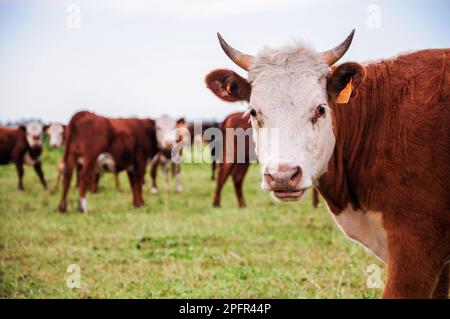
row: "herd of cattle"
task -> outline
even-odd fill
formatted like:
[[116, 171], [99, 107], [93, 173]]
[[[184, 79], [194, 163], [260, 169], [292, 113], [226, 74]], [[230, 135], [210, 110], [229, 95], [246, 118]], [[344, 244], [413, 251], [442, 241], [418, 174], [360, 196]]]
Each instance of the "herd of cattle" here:
[[[79, 191], [78, 211], [87, 212], [86, 194], [89, 189], [93, 194], [97, 192], [100, 176], [104, 173], [109, 172], [115, 175], [116, 188], [120, 189], [118, 173], [125, 170], [128, 176], [133, 199], [133, 205], [139, 207], [144, 203], [142, 188], [147, 165], [150, 163], [151, 193], [158, 193], [158, 188], [156, 183], [158, 166], [162, 164], [166, 183], [171, 169], [176, 181], [176, 192], [180, 192], [182, 188], [180, 175], [181, 169], [180, 162], [173, 160], [174, 149], [182, 154], [183, 146], [188, 143], [193, 146], [195, 142], [206, 143], [214, 140], [215, 135], [205, 138], [205, 132], [212, 127], [226, 133], [226, 128], [239, 127], [250, 128], [248, 116], [241, 112], [231, 114], [221, 123], [204, 121], [200, 123], [200, 132], [194, 132], [194, 123], [186, 124], [184, 118], [175, 119], [165, 114], [156, 119], [118, 118], [108, 118], [86, 111], [75, 113], [67, 125], [56, 123], [45, 125], [35, 122], [17, 127], [0, 127], [0, 164], [12, 163], [16, 166], [18, 177], [18, 189], [23, 190], [24, 164], [33, 166], [44, 188], [48, 186], [41, 167], [41, 156], [43, 149], [43, 135], [48, 134], [50, 147], [55, 148], [64, 147], [64, 153], [56, 168], [58, 172], [55, 184], [52, 188], [53, 192], [57, 190], [62, 178], [62, 195], [59, 210], [64, 213], [67, 209], [67, 195], [71, 182], [72, 174], [76, 171], [76, 185]], [[245, 151], [246, 157], [245, 163], [220, 162], [216, 173], [217, 158], [215, 156], [216, 149], [212, 147], [212, 180], [218, 174], [217, 185], [213, 202], [214, 206], [220, 206], [220, 196], [223, 185], [230, 174], [233, 178], [239, 205], [244, 208], [245, 204], [242, 189], [242, 183], [250, 163], [249, 151]], [[217, 151], [218, 155], [226, 153], [225, 145], [220, 144], [221, 149]]]
[[[387, 277], [383, 298], [401, 298], [448, 297], [450, 269], [450, 49], [432, 49], [403, 54], [393, 58], [362, 64], [356, 62], [336, 63], [348, 50], [354, 35], [354, 30], [343, 42], [331, 50], [319, 52], [302, 42], [279, 49], [265, 48], [255, 56], [242, 53], [232, 47], [218, 34], [220, 45], [229, 58], [248, 73], [247, 79], [230, 70], [217, 69], [206, 76], [206, 86], [220, 99], [230, 102], [242, 101], [248, 104], [248, 112], [232, 114], [220, 125], [226, 139], [226, 127], [252, 129], [255, 154], [262, 173], [262, 189], [270, 192], [279, 201], [299, 201], [310, 187], [316, 189], [325, 200], [333, 218], [347, 236], [363, 245], [387, 264]], [[47, 133], [64, 131], [65, 149], [62, 163], [63, 189], [59, 211], [66, 211], [66, 196], [74, 168], [79, 178], [79, 210], [87, 211], [86, 193], [101, 172], [126, 170], [130, 181], [135, 207], [143, 204], [142, 187], [147, 159], [154, 159], [152, 167], [168, 160], [168, 153], [182, 139], [170, 132], [183, 122], [165, 117], [159, 125], [159, 120], [111, 119], [81, 111], [75, 115], [65, 128], [47, 128]], [[19, 177], [19, 188], [23, 189], [23, 163], [32, 164], [42, 183], [46, 186], [39, 161], [41, 128], [33, 124], [19, 129], [0, 129], [0, 163], [15, 162]], [[250, 155], [245, 153], [246, 161], [239, 163], [219, 163], [217, 183], [213, 204], [219, 206], [221, 189], [227, 177], [232, 176], [239, 205], [245, 206], [242, 183], [248, 168]], [[274, 128], [279, 130], [276, 140], [264, 132]], [[275, 143], [279, 151], [272, 152]], [[224, 155], [228, 152], [223, 142]]]

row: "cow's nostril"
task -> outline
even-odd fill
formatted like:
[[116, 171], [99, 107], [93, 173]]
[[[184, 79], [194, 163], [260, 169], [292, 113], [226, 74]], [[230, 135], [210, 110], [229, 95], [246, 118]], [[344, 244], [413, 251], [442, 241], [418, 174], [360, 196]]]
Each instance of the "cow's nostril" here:
[[272, 175], [270, 173], [266, 172], [264, 175], [265, 178], [268, 183], [269, 181], [269, 183], [273, 181], [274, 179]]
[[300, 167], [297, 166], [294, 173], [291, 177], [290, 179], [295, 182], [297, 180], [301, 177], [301, 172]]

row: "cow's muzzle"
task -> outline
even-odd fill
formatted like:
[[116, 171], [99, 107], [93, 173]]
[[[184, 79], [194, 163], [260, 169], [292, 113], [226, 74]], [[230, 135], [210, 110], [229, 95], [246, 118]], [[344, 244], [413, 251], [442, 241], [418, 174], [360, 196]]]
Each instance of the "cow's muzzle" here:
[[272, 171], [266, 168], [264, 175], [265, 182], [267, 183], [268, 187], [273, 193], [275, 197], [282, 201], [290, 201], [299, 200], [302, 196], [305, 193], [306, 189], [301, 189], [300, 185], [302, 177], [302, 169], [298, 166], [293, 167], [291, 166], [281, 166], [276, 170]]

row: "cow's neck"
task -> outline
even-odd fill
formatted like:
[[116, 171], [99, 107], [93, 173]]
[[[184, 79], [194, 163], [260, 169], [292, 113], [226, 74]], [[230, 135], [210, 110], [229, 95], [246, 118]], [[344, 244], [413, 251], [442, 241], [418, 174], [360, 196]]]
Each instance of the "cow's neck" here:
[[319, 189], [326, 200], [332, 212], [337, 213], [345, 209], [350, 205], [355, 209], [372, 210], [380, 210], [370, 202], [371, 183], [367, 182], [371, 179], [370, 165], [381, 150], [377, 149], [379, 139], [389, 133], [382, 130], [389, 126], [379, 124], [385, 122], [382, 106], [388, 104], [389, 101], [381, 101], [388, 95], [376, 93], [377, 77], [374, 73], [379, 72], [379, 66], [372, 65], [366, 68], [367, 78], [358, 91], [358, 96], [354, 98], [347, 104], [330, 104], [333, 111], [333, 123], [335, 130], [336, 142], [334, 151], [328, 165], [328, 170], [319, 180]]
[[377, 82], [377, 76], [369, 72], [377, 72], [376, 68], [370, 67], [365, 70], [369, 73], [366, 83], [359, 88], [359, 95], [348, 104], [340, 105], [332, 105], [336, 140], [335, 148], [328, 165], [328, 170], [319, 180], [319, 190], [326, 200], [335, 220], [343, 232], [350, 238], [359, 242], [369, 249], [383, 261], [387, 261], [387, 241], [386, 232], [383, 226], [383, 208], [377, 198], [379, 194], [376, 189], [376, 184], [372, 182], [376, 177], [376, 172], [373, 168], [375, 158], [383, 151], [377, 148], [379, 140], [390, 134], [380, 123], [386, 124], [389, 119], [384, 118], [382, 105], [392, 105], [387, 101], [381, 101], [383, 95], [376, 92]]

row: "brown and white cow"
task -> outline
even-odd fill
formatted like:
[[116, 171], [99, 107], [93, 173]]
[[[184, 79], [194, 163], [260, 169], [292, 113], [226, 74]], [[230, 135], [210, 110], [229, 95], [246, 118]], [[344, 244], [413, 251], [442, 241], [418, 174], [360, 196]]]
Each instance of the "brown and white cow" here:
[[[54, 123], [44, 126], [44, 130], [49, 136], [49, 143], [50, 147], [54, 148], [58, 148], [64, 146], [65, 136], [65, 130], [66, 126], [62, 124], [57, 123]], [[104, 167], [108, 167], [112, 165], [110, 155], [105, 153], [106, 154], [100, 154], [97, 163], [96, 174], [93, 182], [90, 189], [94, 193], [96, 193], [98, 189], [98, 186], [101, 174], [108, 171], [105, 171]], [[52, 189], [52, 193], [56, 192], [58, 188], [64, 169], [64, 162], [62, 158], [57, 164], [57, 177], [54, 185]], [[118, 172], [112, 171], [114, 175], [115, 185], [117, 190], [121, 191], [120, 183], [119, 179]], [[77, 186], [78, 184], [78, 173], [82, 165], [81, 160], [77, 165]]]
[[138, 119], [134, 118], [124, 119], [114, 119], [101, 116], [85, 111], [75, 113], [68, 125], [66, 133], [66, 144], [64, 152], [64, 173], [62, 197], [59, 206], [60, 212], [65, 212], [67, 208], [67, 195], [73, 170], [77, 164], [81, 163], [79, 175], [79, 198], [78, 211], [87, 212], [87, 205], [86, 194], [89, 187], [94, 181], [99, 163], [99, 157], [105, 161], [101, 165], [104, 170], [119, 172], [126, 169], [128, 175], [133, 198], [133, 206], [138, 207], [144, 204], [142, 192], [147, 161], [155, 156], [157, 152], [157, 147], [154, 121], [150, 119]]
[[34, 169], [39, 178], [41, 183], [46, 190], [47, 188], [47, 184], [41, 167], [40, 156], [42, 152], [42, 125], [37, 122], [31, 122], [25, 126], [21, 126], [18, 128], [12, 128], [0, 127], [0, 164], [6, 164], [13, 163], [15, 164], [18, 176], [18, 186], [19, 190], [24, 190], [23, 181], [24, 170], [23, 165], [25, 164], [33, 166]]
[[165, 188], [167, 189], [170, 169], [172, 170], [172, 175], [175, 176], [176, 184], [175, 188], [176, 192], [182, 192], [181, 175], [181, 167], [180, 163], [182, 152], [182, 148], [184, 141], [184, 137], [187, 132], [185, 128], [185, 119], [181, 118], [177, 120], [168, 115], [163, 115], [155, 120], [156, 136], [159, 152], [152, 160], [150, 173], [152, 181], [151, 193], [158, 193], [157, 183], [156, 182], [158, 165], [161, 163], [164, 175]]
[[[354, 30], [345, 41], [332, 50], [319, 52], [303, 43], [279, 49], [266, 48], [254, 56], [246, 55], [232, 48], [219, 36], [220, 43], [227, 55], [238, 65], [248, 71], [248, 80], [229, 70], [217, 70], [207, 75], [206, 84], [217, 96], [227, 101], [248, 101], [257, 153], [262, 173], [262, 188], [270, 192], [281, 201], [298, 201], [309, 187], [316, 187], [325, 199], [333, 217], [341, 228], [348, 236], [364, 245], [387, 264], [387, 279], [383, 295], [384, 298], [448, 297], [450, 246], [450, 49], [435, 49], [419, 51], [376, 62], [362, 64], [351, 62], [335, 65], [348, 49], [353, 38]], [[278, 131], [278, 139], [262, 133], [273, 128]], [[277, 148], [283, 150], [279, 152], [270, 151]]]

